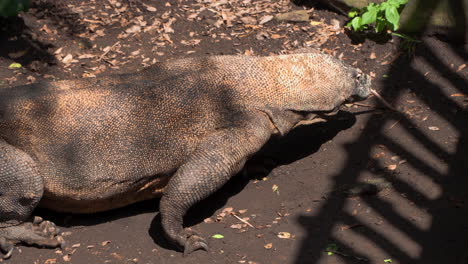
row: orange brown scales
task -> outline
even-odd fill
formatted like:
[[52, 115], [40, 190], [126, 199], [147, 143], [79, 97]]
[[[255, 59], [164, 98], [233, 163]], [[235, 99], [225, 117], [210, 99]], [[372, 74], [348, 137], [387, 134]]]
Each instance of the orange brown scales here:
[[[275, 134], [283, 135], [299, 124], [308, 123], [322, 112], [330, 112], [346, 100], [366, 98], [369, 93], [370, 81], [368, 76], [330, 56], [318, 53], [307, 53], [264, 57], [232, 56], [217, 56], [181, 59], [160, 63], [137, 73], [96, 78], [36, 84], [0, 90], [0, 184], [0, 250], [9, 253], [13, 243], [23, 242], [54, 247], [62, 243], [55, 232], [46, 239], [24, 227], [26, 219], [30, 217], [34, 208], [39, 205], [59, 211], [78, 213], [88, 213], [108, 210], [162, 195], [160, 207], [163, 230], [168, 239], [187, 253], [207, 246], [203, 238], [182, 227], [182, 217], [191, 206], [214, 192], [241, 169], [247, 159], [255, 153]], [[10, 230], [21, 230], [22, 237], [12, 237]], [[18, 203], [19, 198], [27, 201]]]

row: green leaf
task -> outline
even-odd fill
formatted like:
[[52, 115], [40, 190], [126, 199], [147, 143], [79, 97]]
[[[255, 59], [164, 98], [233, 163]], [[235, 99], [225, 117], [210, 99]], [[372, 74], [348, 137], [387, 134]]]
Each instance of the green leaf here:
[[353, 18], [357, 16], [359, 13], [360, 12], [356, 9], [350, 9], [352, 10], [348, 12], [348, 16], [349, 18]]
[[355, 17], [351, 22], [352, 26], [355, 31], [359, 31], [361, 28], [362, 24], [361, 23], [361, 19], [362, 21], [361, 17]]
[[387, 263], [392, 263], [393, 262], [392, 259], [384, 259], [384, 262]]
[[369, 5], [366, 10], [369, 11], [373, 11], [371, 12], [375, 11], [375, 12], [379, 11], [379, 6], [372, 3], [374, 5]]
[[219, 239], [225, 238], [224, 237], [224, 236], [220, 234], [216, 234], [212, 236], [212, 238]]
[[336, 252], [338, 250], [338, 246], [334, 243], [329, 243], [326, 247], [325, 251], [327, 252], [327, 256], [328, 254], [329, 256], [335, 254], [332, 252]]
[[396, 7], [395, 7], [392, 6], [385, 10], [385, 16], [388, 21], [393, 25], [393, 30], [397, 30], [398, 28], [398, 27], [400, 16]]
[[383, 32], [385, 30], [386, 26], [386, 21], [381, 19], [378, 19], [376, 23], [375, 30], [378, 33]]
[[375, 22], [377, 18], [377, 11], [376, 9], [372, 9], [362, 15], [362, 19], [361, 24], [366, 25], [371, 24]]
[[398, 8], [400, 4], [395, 0], [388, 0], [387, 3], [389, 7], [393, 7]]
[[19, 63], [11, 63], [9, 66], [10, 69], [18, 69], [22, 67], [23, 66]]
[[390, 5], [386, 2], [384, 2], [380, 4], [379, 8], [381, 11], [385, 11], [389, 6]]
[[394, 1], [399, 5], [403, 5], [407, 4], [408, 0], [392, 0]]

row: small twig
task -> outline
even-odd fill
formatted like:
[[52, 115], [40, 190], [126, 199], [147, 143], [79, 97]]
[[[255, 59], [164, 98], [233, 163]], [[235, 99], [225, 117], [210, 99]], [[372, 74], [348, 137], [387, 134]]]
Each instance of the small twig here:
[[399, 119], [390, 126], [387, 130], [390, 130], [391, 129], [401, 121], [401, 118]]
[[373, 108], [379, 108], [375, 106], [362, 103], [360, 103], [354, 102], [356, 103], [352, 103], [352, 105], [360, 106], [364, 107]]
[[239, 220], [239, 221], [243, 222], [243, 223], [248, 225], [249, 226], [253, 228], [255, 228], [254, 226], [247, 221], [241, 218], [234, 214], [230, 214], [233, 216]]
[[117, 41], [117, 42], [113, 44], [110, 48], [101, 55], [98, 60], [100, 60], [98, 61], [102, 60], [105, 55], [107, 55], [107, 53], [109, 53], [116, 45], [120, 44], [120, 41]]
[[373, 89], [371, 89], [371, 93], [377, 97], [386, 107], [393, 111], [398, 112], [400, 112], [396, 109], [383, 98], [378, 92]]

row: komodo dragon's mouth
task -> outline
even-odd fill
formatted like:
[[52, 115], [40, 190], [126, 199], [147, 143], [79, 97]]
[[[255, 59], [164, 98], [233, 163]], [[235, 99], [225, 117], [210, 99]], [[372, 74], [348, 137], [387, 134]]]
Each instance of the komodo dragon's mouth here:
[[294, 127], [294, 128], [298, 126], [314, 124], [314, 123], [325, 122], [329, 119], [334, 116], [340, 111], [338, 106], [336, 108], [331, 111], [327, 112], [316, 112], [303, 114], [304, 118], [304, 119], [298, 122]]

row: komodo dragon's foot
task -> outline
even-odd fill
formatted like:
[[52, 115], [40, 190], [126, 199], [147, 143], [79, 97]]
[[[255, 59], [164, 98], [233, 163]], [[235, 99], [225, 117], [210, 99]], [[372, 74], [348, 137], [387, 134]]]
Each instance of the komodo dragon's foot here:
[[194, 231], [188, 228], [184, 228], [175, 238], [177, 246], [178, 245], [182, 248], [183, 248], [184, 253], [183, 251], [184, 256], [186, 256], [191, 253], [197, 250], [202, 249], [206, 251], [210, 250], [209, 249], [208, 245], [205, 239], [204, 239], [200, 236]]
[[39, 217], [35, 217], [32, 223], [28, 222], [19, 225], [1, 228], [0, 229], [0, 251], [5, 254], [2, 258], [6, 259], [11, 257], [15, 244], [22, 243], [43, 247], [55, 248], [58, 247], [64, 247], [65, 243], [61, 235], [59, 235], [60, 231], [55, 224], [49, 221], [45, 221]]

